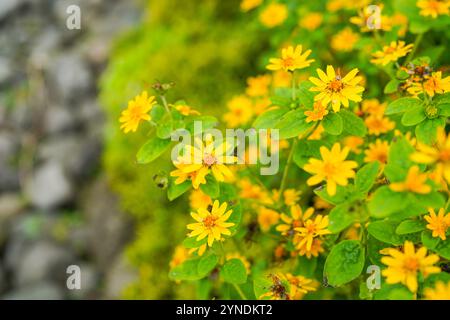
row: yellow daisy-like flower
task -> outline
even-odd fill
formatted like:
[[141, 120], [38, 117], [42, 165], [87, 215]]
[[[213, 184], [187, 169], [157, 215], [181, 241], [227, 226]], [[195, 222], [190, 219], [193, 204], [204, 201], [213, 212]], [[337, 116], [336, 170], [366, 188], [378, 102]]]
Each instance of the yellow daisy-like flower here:
[[303, 226], [303, 222], [311, 217], [314, 212], [314, 208], [308, 208], [303, 214], [301, 207], [298, 205], [294, 205], [290, 207], [290, 211], [291, 215], [289, 216], [283, 213], [279, 216], [284, 223], [279, 224], [276, 228], [277, 231], [281, 232], [282, 235], [287, 236], [293, 236], [295, 228]]
[[264, 0], [242, 0], [240, 4], [240, 8], [243, 12], [247, 12], [259, 6], [263, 1]]
[[323, 15], [319, 12], [311, 12], [304, 16], [299, 22], [299, 24], [301, 27], [310, 31], [316, 30], [322, 23], [323, 19]]
[[382, 275], [386, 277], [386, 282], [389, 284], [393, 284], [400, 283], [406, 285], [410, 291], [414, 293], [417, 292], [418, 286], [417, 275], [418, 277], [419, 272], [425, 277], [431, 274], [440, 272], [440, 268], [433, 265], [440, 260], [436, 254], [427, 255], [427, 249], [422, 247], [416, 251], [412, 242], [406, 241], [403, 248], [403, 252], [397, 249], [391, 248], [381, 251], [382, 254], [386, 254], [389, 256], [382, 257], [381, 262], [389, 267], [382, 271]]
[[360, 137], [356, 136], [349, 136], [345, 138], [344, 138], [343, 142], [344, 146], [349, 148], [350, 150], [356, 154], [360, 154], [361, 152], [360, 146], [364, 143], [364, 139]]
[[329, 220], [328, 216], [317, 215], [314, 220], [310, 219], [305, 221], [303, 226], [295, 229], [296, 232], [297, 230], [301, 239], [298, 243], [297, 248], [305, 247], [307, 251], [311, 250], [314, 238], [332, 233], [328, 230]]
[[438, 15], [449, 15], [450, 1], [446, 0], [420, 0], [418, 1], [417, 2], [417, 7], [421, 9], [419, 14], [426, 17], [430, 16], [434, 19], [438, 17]]
[[271, 105], [271, 100], [267, 97], [262, 97], [255, 100], [253, 106], [253, 110], [255, 114], [255, 115], [259, 115], [266, 111]]
[[368, 130], [369, 135], [374, 135], [378, 136], [382, 134], [386, 133], [394, 129], [395, 127], [395, 122], [392, 121], [388, 118], [383, 116], [377, 115], [369, 115], [364, 121]]
[[249, 179], [245, 178], [240, 180], [239, 179], [238, 185], [240, 189], [240, 190], [239, 194], [240, 198], [246, 199], [255, 200], [263, 204], [269, 204], [267, 205], [273, 204], [274, 201], [271, 198], [267, 191], [261, 186], [257, 184], [253, 184]]
[[390, 185], [390, 189], [396, 192], [405, 192], [407, 191], [415, 193], [424, 194], [431, 192], [431, 187], [425, 183], [427, 179], [427, 175], [420, 173], [420, 170], [418, 166], [412, 166], [409, 170], [405, 181], [401, 182], [391, 183]]
[[435, 171], [441, 174], [444, 179], [450, 184], [450, 134], [446, 135], [445, 129], [439, 126], [437, 133], [436, 142], [432, 146], [418, 142], [416, 146], [417, 149], [418, 150], [411, 155], [411, 160], [420, 163], [431, 165], [435, 165]]
[[311, 77], [309, 79], [316, 87], [310, 88], [310, 91], [319, 92], [314, 99], [316, 101], [321, 101], [323, 105], [327, 106], [331, 101], [333, 110], [336, 112], [340, 111], [341, 103], [345, 107], [349, 107], [349, 100], [356, 102], [360, 102], [362, 99], [362, 92], [364, 91], [364, 87], [357, 85], [362, 81], [362, 77], [355, 75], [359, 72], [356, 68], [350, 71], [346, 76], [342, 77], [339, 71], [336, 73], [332, 65], [327, 65], [326, 73], [318, 68], [317, 71], [319, 78]]
[[122, 112], [118, 122], [122, 123], [120, 127], [125, 133], [131, 132], [136, 132], [137, 129], [141, 121], [147, 121], [151, 120], [149, 113], [156, 101], [154, 96], [149, 97], [147, 91], [143, 91], [140, 95], [138, 95], [132, 100], [128, 102], [127, 108]]
[[313, 257], [318, 257], [320, 253], [324, 252], [324, 248], [322, 246], [322, 242], [321, 240], [317, 238], [313, 239], [313, 241], [310, 249], [308, 251], [307, 246], [304, 245], [299, 247], [299, 243], [303, 239], [300, 235], [296, 234], [293, 241], [294, 244], [298, 250], [298, 255], [301, 256], [305, 256], [308, 258], [306, 259], [311, 259]]
[[261, 229], [264, 232], [268, 232], [271, 227], [272, 226], [278, 223], [280, 216], [280, 214], [274, 210], [263, 207], [260, 207], [258, 211], [258, 217], [257, 219]]
[[362, 102], [362, 104], [361, 108], [364, 113], [371, 115], [381, 116], [384, 115], [385, 110], [387, 106], [387, 103], [380, 103], [378, 99], [367, 99]]
[[426, 288], [424, 291], [425, 298], [428, 300], [450, 300], [450, 282], [446, 283], [445, 285], [442, 281], [438, 281], [435, 285], [435, 288]]
[[292, 79], [291, 74], [287, 71], [281, 69], [276, 71], [273, 74], [273, 86], [277, 88], [280, 87], [289, 87], [291, 84]]
[[190, 206], [192, 209], [196, 210], [200, 208], [206, 208], [213, 203], [211, 197], [202, 192], [200, 189], [198, 189], [192, 191], [189, 196], [189, 200]]
[[285, 205], [290, 206], [292, 206], [296, 204], [300, 198], [301, 193], [302, 192], [294, 189], [288, 189], [283, 192], [283, 196]]
[[345, 147], [341, 150], [341, 147], [339, 143], [335, 143], [330, 151], [324, 146], [320, 147], [320, 152], [322, 160], [312, 158], [304, 167], [304, 170], [314, 175], [307, 180], [307, 185], [316, 185], [323, 181], [326, 181], [328, 194], [332, 196], [332, 195], [336, 194], [336, 189], [337, 185], [346, 186], [348, 183], [348, 179], [355, 177], [355, 172], [353, 169], [357, 167], [357, 163], [354, 161], [347, 161], [345, 160], [349, 152], [349, 148]]
[[370, 61], [375, 64], [385, 66], [391, 62], [395, 62], [400, 58], [406, 56], [413, 48], [413, 44], [405, 45], [405, 41], [392, 41], [389, 46], [384, 46], [383, 49], [372, 54], [374, 58]]
[[211, 247], [216, 239], [218, 241], [222, 239], [222, 235], [231, 235], [229, 228], [235, 225], [234, 223], [227, 222], [233, 211], [234, 210], [227, 210], [227, 202], [220, 204], [218, 200], [215, 200], [210, 211], [204, 208], [198, 209], [197, 213], [191, 212], [191, 216], [197, 221], [196, 223], [188, 224], [187, 228], [192, 231], [187, 235], [190, 237], [197, 237], [196, 240], [200, 241], [206, 237], [208, 246]]
[[271, 3], [261, 12], [259, 18], [261, 23], [265, 26], [269, 28], [272, 28], [280, 25], [287, 19], [288, 15], [288, 10], [286, 5], [278, 3]]
[[411, 86], [407, 90], [411, 95], [416, 96], [424, 91], [432, 98], [436, 93], [439, 94], [450, 92], [450, 75], [442, 79], [442, 71], [434, 72], [429, 76], [428, 75], [423, 83], [419, 82], [412, 82]]
[[292, 300], [300, 300], [303, 296], [309, 292], [314, 291], [316, 291], [314, 280], [310, 279], [307, 278], [299, 275], [295, 276], [289, 273], [287, 273], [286, 275], [285, 273], [286, 280], [289, 282], [290, 288], [289, 294]]
[[294, 48], [293, 46], [288, 46], [287, 48], [283, 48], [281, 54], [281, 58], [271, 58], [266, 68], [270, 70], [275, 71], [280, 70], [293, 72], [294, 70], [301, 69], [308, 67], [311, 63], [315, 61], [314, 59], [307, 59], [311, 52], [311, 50], [307, 50], [302, 53], [302, 45], [298, 45]]
[[186, 105], [179, 105], [175, 106], [175, 109], [181, 113], [181, 114], [185, 116], [194, 115], [200, 115], [200, 112], [191, 108], [190, 106]]
[[169, 264], [170, 268], [174, 268], [175, 266], [179, 265], [189, 258], [189, 250], [183, 246], [181, 245], [180, 245], [176, 247], [171, 260]]
[[381, 163], [383, 165], [387, 163], [387, 161], [389, 150], [389, 144], [387, 141], [383, 141], [379, 139], [378, 139], [373, 143], [369, 144], [368, 149], [364, 151], [365, 155], [364, 161], [367, 162], [372, 162], [377, 161]]
[[265, 96], [268, 94], [271, 81], [271, 79], [270, 75], [262, 75], [254, 77], [250, 77], [247, 79], [247, 83], [246, 94], [251, 97], [258, 97]]
[[228, 127], [234, 128], [246, 124], [250, 121], [253, 116], [253, 105], [251, 99], [243, 95], [238, 96], [234, 97], [227, 103], [228, 112], [224, 114], [223, 119], [226, 123]]
[[233, 173], [225, 164], [231, 164], [236, 162], [237, 158], [228, 154], [230, 151], [231, 147], [226, 141], [216, 145], [216, 144], [209, 135], [206, 139], [205, 144], [200, 138], [194, 138], [194, 145], [189, 145], [185, 146], [185, 154], [173, 162], [177, 169], [171, 172], [170, 175], [177, 178], [174, 184], [180, 184], [189, 179], [191, 179], [194, 189], [198, 189], [200, 184], [206, 184], [206, 179], [205, 178], [211, 171], [217, 181], [221, 182], [225, 181], [225, 178], [233, 178]]
[[355, 33], [349, 28], [346, 28], [341, 31], [332, 37], [331, 44], [331, 46], [334, 50], [344, 52], [349, 52], [353, 50], [355, 45], [359, 40], [360, 38], [359, 34]]
[[432, 237], [438, 237], [445, 241], [446, 239], [446, 233], [450, 225], [450, 213], [445, 214], [444, 208], [440, 208], [437, 216], [433, 208], [429, 208], [429, 215], [423, 217], [428, 223], [426, 227], [432, 231]]
[[319, 101], [316, 101], [313, 106], [313, 110], [308, 110], [304, 112], [304, 115], [307, 116], [306, 121], [308, 123], [314, 121], [314, 122], [322, 120], [328, 113], [328, 111], [324, 105]]

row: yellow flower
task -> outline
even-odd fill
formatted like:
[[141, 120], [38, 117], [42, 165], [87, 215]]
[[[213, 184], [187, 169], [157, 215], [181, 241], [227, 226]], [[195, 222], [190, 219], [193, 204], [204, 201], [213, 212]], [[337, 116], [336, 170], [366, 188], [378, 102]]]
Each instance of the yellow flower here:
[[126, 133], [131, 132], [136, 132], [140, 122], [143, 121], [147, 121], [151, 120], [149, 113], [152, 108], [156, 103], [154, 95], [149, 97], [147, 91], [143, 91], [140, 95], [137, 95], [134, 99], [129, 101], [128, 105], [126, 110], [122, 111], [121, 116], [118, 121], [123, 124], [119, 127]]
[[378, 136], [384, 133], [386, 133], [394, 129], [395, 127], [395, 122], [391, 121], [389, 118], [378, 115], [369, 115], [364, 121], [368, 130], [369, 134]]
[[387, 284], [393, 284], [400, 283], [406, 285], [410, 291], [414, 293], [417, 291], [418, 285], [417, 277], [419, 272], [426, 278], [429, 274], [440, 272], [440, 268], [432, 265], [439, 261], [438, 255], [432, 254], [427, 256], [427, 248], [422, 247], [416, 251], [412, 242], [406, 241], [402, 252], [396, 249], [392, 248], [382, 251], [387, 253], [388, 256], [382, 257], [381, 262], [389, 267], [382, 271], [383, 276], [385, 276]]
[[227, 104], [227, 108], [229, 109], [229, 112], [225, 113], [223, 117], [224, 121], [226, 122], [228, 127], [234, 128], [246, 124], [250, 121], [253, 116], [253, 110], [252, 101], [247, 97], [243, 95], [233, 97]]
[[307, 50], [302, 53], [302, 45], [296, 45], [296, 47], [290, 46], [282, 49], [281, 58], [273, 58], [269, 59], [269, 63], [266, 68], [274, 71], [281, 70], [293, 72], [294, 70], [301, 69], [308, 67], [315, 60], [311, 59], [307, 60], [307, 59], [311, 52], [311, 50]]
[[450, 300], [450, 282], [446, 283], [445, 285], [442, 281], [438, 281], [437, 283], [436, 281], [435, 287], [434, 289], [430, 288], [426, 288], [424, 291], [425, 298], [428, 300]]
[[240, 4], [240, 7], [242, 11], [247, 12], [259, 6], [263, 1], [264, 0], [242, 0]]
[[416, 162], [430, 165], [435, 164], [435, 171], [441, 174], [450, 185], [450, 134], [446, 135], [444, 127], [438, 127], [436, 141], [432, 146], [418, 142], [417, 143], [417, 151], [411, 155], [411, 159]]
[[193, 253], [197, 252], [198, 257], [199, 256], [202, 256], [205, 252], [207, 248], [207, 244], [205, 244], [207, 243], [203, 244], [196, 248], [193, 248], [189, 250], [189, 254], [193, 254]]
[[437, 216], [433, 208], [429, 208], [429, 215], [423, 217], [428, 223], [426, 227], [432, 231], [432, 237], [440, 237], [444, 242], [446, 239], [446, 233], [450, 225], [450, 213], [445, 214], [444, 208], [440, 208]]
[[298, 205], [293, 205], [290, 209], [291, 216], [289, 216], [283, 213], [279, 216], [284, 223], [279, 224], [276, 228], [277, 231], [281, 232], [281, 234], [285, 236], [289, 236], [293, 235], [295, 228], [303, 226], [303, 222], [311, 217], [314, 212], [314, 208], [308, 208], [303, 214], [301, 207]]
[[291, 299], [298, 300], [302, 298], [304, 294], [305, 294], [312, 291], [316, 291], [316, 289], [314, 281], [312, 280], [299, 275], [295, 276], [289, 273], [288, 272], [285, 276], [290, 286], [290, 289], [289, 294], [291, 298]]
[[194, 189], [198, 189], [199, 185], [207, 183], [205, 178], [211, 171], [217, 181], [224, 182], [226, 177], [233, 177], [233, 173], [225, 164], [230, 164], [236, 162], [237, 158], [233, 156], [227, 155], [230, 151], [231, 146], [226, 142], [222, 142], [216, 146], [216, 144], [209, 135], [206, 139], [205, 144], [198, 138], [194, 138], [194, 145], [189, 145], [185, 146], [185, 153], [183, 156], [179, 156], [174, 163], [177, 169], [171, 172], [170, 175], [177, 178], [174, 184], [180, 184], [189, 179], [191, 179]]
[[304, 167], [304, 170], [314, 175], [307, 180], [307, 185], [316, 185], [323, 181], [326, 181], [328, 194], [332, 196], [332, 195], [336, 194], [336, 185], [346, 186], [348, 183], [348, 179], [355, 177], [355, 172], [353, 169], [357, 167], [357, 163], [354, 161], [346, 161], [345, 159], [349, 152], [349, 148], [345, 147], [342, 151], [339, 143], [335, 143], [330, 151], [324, 146], [319, 147], [322, 160], [312, 158]]
[[356, 154], [360, 154], [361, 152], [360, 148], [359, 147], [364, 143], [364, 139], [360, 137], [356, 136], [349, 136], [345, 138], [343, 142], [344, 146], [349, 148], [350, 150]]
[[297, 247], [299, 249], [305, 247], [307, 251], [311, 250], [314, 238], [329, 234], [332, 234], [328, 229], [329, 220], [328, 216], [317, 215], [314, 220], [309, 219], [305, 221], [303, 226], [295, 229], [295, 231], [298, 231], [300, 239], [298, 242]]
[[262, 231], [265, 232], [269, 231], [269, 230], [273, 224], [274, 226], [279, 220], [279, 213], [271, 209], [265, 208], [266, 207], [261, 207], [258, 211], [258, 222]]
[[373, 143], [369, 144], [369, 145], [368, 149], [364, 151], [365, 155], [364, 161], [367, 162], [371, 162], [378, 161], [382, 164], [386, 164], [388, 156], [389, 150], [389, 143], [386, 141], [382, 141], [378, 139]]
[[384, 46], [383, 49], [372, 54], [374, 58], [370, 61], [375, 64], [385, 66], [391, 62], [395, 62], [400, 58], [405, 56], [413, 49], [413, 44], [409, 44], [405, 46], [405, 41], [392, 41], [389, 46]]
[[308, 110], [304, 112], [304, 115], [307, 116], [306, 121], [308, 123], [314, 121], [314, 122], [322, 120], [328, 113], [328, 111], [325, 105], [324, 107], [320, 101], [316, 101], [313, 106], [313, 110]]
[[215, 200], [210, 212], [204, 208], [197, 209], [197, 213], [191, 212], [191, 216], [197, 221], [196, 223], [188, 224], [187, 229], [192, 230], [188, 235], [189, 237], [193, 237], [197, 236], [196, 240], [199, 241], [207, 237], [208, 246], [211, 247], [215, 240], [222, 240], [222, 235], [231, 235], [229, 228], [235, 225], [234, 223], [227, 222], [233, 211], [231, 210], [227, 210], [227, 203], [225, 202], [220, 205], [219, 201]]
[[273, 200], [270, 197], [266, 190], [263, 189], [262, 186], [255, 184], [251, 183], [249, 179], [245, 178], [238, 182], [238, 185], [240, 189], [240, 193], [239, 194], [240, 198], [247, 199], [256, 200], [264, 204], [273, 204]]
[[307, 140], [320, 140], [321, 138], [322, 133], [326, 130], [324, 128], [320, 123], [317, 127], [308, 138]]
[[198, 115], [201, 113], [196, 110], [192, 109], [190, 106], [186, 105], [176, 105], [175, 108], [178, 111], [183, 115], [185, 116], [194, 115]]
[[255, 115], [259, 115], [264, 112], [269, 108], [271, 104], [271, 100], [270, 99], [266, 97], [262, 97], [262, 98], [257, 99], [254, 101], [253, 108]]
[[299, 25], [304, 28], [310, 31], [316, 30], [322, 23], [323, 19], [323, 15], [319, 12], [311, 12], [306, 15], [300, 20]]
[[[389, 31], [392, 29], [391, 21], [387, 16], [381, 15], [379, 20], [376, 20], [375, 18], [373, 9], [369, 6], [364, 6], [363, 10], [359, 10], [358, 16], [351, 17], [350, 20], [351, 23], [358, 26], [362, 32], [369, 32], [374, 30], [378, 30]], [[384, 6], [381, 4], [377, 6], [381, 12]]]
[[270, 290], [257, 298], [260, 300], [265, 298], [269, 298], [271, 300], [290, 300], [290, 297], [287, 286], [288, 285], [287, 280], [282, 274], [272, 274], [268, 276], [270, 277], [272, 281], [272, 285], [268, 288]]
[[258, 97], [267, 95], [269, 91], [269, 87], [271, 80], [271, 79], [270, 75], [259, 75], [261, 76], [251, 77], [247, 78], [247, 83], [246, 94], [251, 97]]
[[362, 102], [362, 111], [370, 115], [375, 115], [380, 116], [384, 115], [385, 110], [387, 105], [387, 103], [380, 103], [378, 99], [367, 99]]
[[314, 238], [311, 247], [309, 251], [305, 245], [298, 247], [299, 243], [303, 238], [300, 235], [296, 234], [293, 241], [294, 245], [296, 246], [298, 250], [298, 254], [301, 256], [305, 256], [309, 259], [312, 257], [317, 257], [320, 253], [324, 252], [324, 250], [322, 246], [322, 242], [320, 239]]
[[425, 183], [427, 179], [427, 174], [420, 174], [418, 166], [412, 166], [409, 170], [405, 181], [403, 182], [391, 183], [390, 186], [391, 190], [398, 192], [403, 192], [407, 191], [422, 194], [426, 194], [431, 191], [431, 187]]
[[250, 274], [251, 270], [251, 266], [249, 260], [248, 262], [247, 258], [236, 252], [232, 252], [234, 253], [227, 253], [226, 256], [226, 260], [237, 259], [241, 260], [246, 270], [247, 274]]
[[296, 204], [300, 198], [301, 191], [298, 191], [294, 189], [288, 189], [283, 192], [284, 203], [288, 206], [292, 206]]
[[321, 101], [323, 105], [327, 106], [331, 101], [333, 110], [337, 113], [340, 109], [341, 103], [345, 107], [349, 107], [349, 100], [359, 102], [363, 99], [361, 96], [364, 89], [363, 87], [358, 85], [363, 78], [355, 75], [359, 72], [356, 68], [349, 72], [346, 76], [342, 77], [341, 76], [338, 69], [337, 75], [332, 65], [327, 65], [326, 73], [319, 69], [317, 71], [319, 78], [311, 77], [308, 79], [317, 87], [312, 87], [309, 91], [320, 92], [314, 97], [315, 101]]
[[419, 82], [412, 82], [411, 86], [407, 90], [411, 95], [416, 96], [424, 91], [432, 98], [436, 93], [440, 94], [445, 93], [450, 91], [450, 75], [442, 79], [442, 71], [437, 72], [433, 72], [430, 76], [426, 76], [423, 83]]
[[173, 268], [178, 265], [184, 262], [189, 256], [189, 250], [184, 247], [185, 246], [180, 245], [176, 247], [171, 260], [169, 264], [170, 268]]
[[425, 17], [430, 16], [434, 19], [439, 15], [448, 15], [449, 13], [450, 1], [446, 0], [420, 0], [418, 1], [417, 2], [417, 7], [421, 9], [420, 11], [420, 15], [425, 16]]
[[341, 31], [332, 37], [331, 43], [331, 47], [336, 51], [349, 52], [353, 50], [356, 43], [358, 42], [360, 38], [358, 34], [353, 32], [350, 28], [346, 28]]
[[209, 196], [204, 193], [199, 189], [195, 190], [191, 192], [189, 197], [190, 207], [195, 210], [201, 208], [206, 208], [210, 205], [212, 204], [212, 200]]
[[278, 70], [274, 72], [273, 77], [273, 86], [276, 87], [289, 87], [291, 84], [292, 78], [289, 72], [282, 70]]
[[287, 18], [288, 16], [288, 10], [286, 5], [278, 3], [271, 3], [261, 12], [259, 18], [262, 24], [268, 28], [272, 28], [282, 24]]

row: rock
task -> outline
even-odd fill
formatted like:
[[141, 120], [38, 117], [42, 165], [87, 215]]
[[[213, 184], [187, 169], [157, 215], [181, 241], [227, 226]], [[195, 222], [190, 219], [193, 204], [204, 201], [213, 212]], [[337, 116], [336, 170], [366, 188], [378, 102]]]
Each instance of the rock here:
[[20, 5], [25, 1], [21, 0], [1, 0], [0, 3], [0, 21], [6, 18], [10, 15], [16, 10], [18, 9]]
[[90, 71], [87, 65], [80, 56], [74, 53], [62, 53], [60, 57], [53, 63], [52, 63], [49, 71], [49, 75], [52, 83], [52, 87], [55, 89], [58, 96], [64, 103], [73, 103], [78, 98], [90, 92], [94, 86]]
[[38, 208], [45, 210], [55, 208], [68, 202], [73, 196], [73, 189], [71, 183], [67, 177], [61, 164], [55, 161], [48, 161], [37, 168], [30, 180], [27, 183], [26, 191], [32, 204]]
[[21, 212], [25, 205], [23, 200], [18, 194], [12, 193], [7, 193], [0, 195], [0, 221], [8, 219], [20, 212]]
[[61, 133], [76, 129], [78, 122], [71, 112], [65, 108], [55, 106], [51, 106], [46, 109], [45, 114], [44, 124], [46, 133], [49, 134]]
[[105, 278], [105, 287], [103, 293], [106, 299], [120, 299], [124, 289], [131, 283], [137, 280], [137, 275], [135, 269], [131, 267], [125, 255], [121, 255], [114, 261]]
[[42, 32], [36, 39], [30, 55], [30, 60], [33, 66], [39, 69], [45, 69], [49, 66], [52, 61], [52, 57], [61, 42], [61, 35], [56, 27], [46, 27]]
[[14, 73], [12, 69], [12, 62], [7, 59], [3, 57], [0, 57], [0, 85], [4, 84], [4, 83], [8, 82], [13, 75]]
[[86, 190], [83, 198], [82, 209], [85, 215], [88, 231], [89, 251], [101, 270], [106, 270], [114, 258], [122, 249], [125, 243], [130, 239], [132, 232], [130, 220], [120, 211], [117, 198], [109, 191], [105, 178], [100, 178], [95, 181], [91, 187]]
[[18, 190], [20, 185], [18, 172], [7, 163], [6, 163], [0, 159], [0, 192], [11, 191], [16, 191]]
[[12, 291], [1, 298], [7, 300], [63, 300], [64, 296], [61, 289], [56, 285], [50, 282], [41, 282], [29, 286], [20, 288]]
[[0, 295], [5, 290], [7, 286], [5, 272], [2, 266], [0, 264]]
[[52, 280], [58, 283], [65, 284], [67, 277], [66, 270], [69, 265], [74, 264], [74, 258], [67, 250], [48, 241], [38, 241], [27, 248], [18, 266], [17, 271], [14, 276], [15, 284], [21, 286], [32, 284], [44, 280]]

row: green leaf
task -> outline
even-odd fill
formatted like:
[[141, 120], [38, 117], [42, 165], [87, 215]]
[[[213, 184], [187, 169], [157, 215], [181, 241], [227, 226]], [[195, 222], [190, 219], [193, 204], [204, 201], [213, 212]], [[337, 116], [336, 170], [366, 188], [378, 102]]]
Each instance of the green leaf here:
[[436, 237], [432, 237], [432, 232], [428, 230], [424, 230], [421, 234], [421, 240], [423, 244], [427, 249], [432, 250], [434, 251], [440, 241], [440, 238]]
[[378, 240], [396, 246], [401, 245], [407, 240], [411, 241], [415, 243], [419, 240], [419, 234], [410, 234], [400, 235], [395, 232], [399, 224], [397, 222], [388, 220], [384, 220], [382, 221], [375, 221], [370, 223], [368, 227], [369, 234]]
[[275, 128], [275, 125], [279, 122], [283, 115], [290, 111], [286, 108], [277, 108], [266, 111], [257, 117], [252, 126], [256, 129], [266, 129]]
[[292, 110], [283, 115], [278, 123], [275, 125], [275, 129], [279, 129], [279, 139], [287, 139], [291, 138], [296, 137], [302, 133], [309, 129], [313, 126], [313, 123], [306, 123], [305, 118], [304, 111], [299, 109], [295, 109], [297, 110]]
[[204, 178], [206, 179], [206, 184], [200, 184], [200, 188], [205, 194], [209, 196], [213, 199], [219, 197], [220, 193], [220, 186], [216, 179], [211, 175], [208, 175]]
[[391, 79], [386, 85], [384, 89], [384, 93], [387, 94], [389, 94], [397, 92], [400, 81], [396, 79]]
[[365, 165], [361, 169], [357, 171], [355, 179], [355, 182], [356, 190], [362, 193], [367, 193], [372, 187], [378, 175], [379, 166], [379, 162], [375, 161]]
[[402, 117], [401, 122], [404, 126], [413, 126], [418, 124], [423, 121], [426, 117], [424, 110], [422, 106], [420, 106], [413, 109], [409, 110], [404, 113]]
[[405, 220], [399, 224], [395, 230], [396, 234], [400, 235], [414, 233], [422, 231], [426, 228], [423, 222], [418, 220]]
[[242, 216], [242, 208], [240, 204], [238, 203], [227, 208], [227, 210], [233, 210], [233, 211], [228, 220], [226, 221], [235, 224], [231, 227], [229, 229], [232, 234], [234, 234], [237, 230], [240, 224]]
[[349, 282], [358, 277], [363, 270], [365, 259], [365, 251], [358, 240], [344, 240], [333, 247], [326, 260], [324, 268], [324, 275], [327, 279], [328, 283], [333, 286], [340, 286]]
[[342, 133], [343, 129], [343, 124], [342, 117], [338, 114], [340, 113], [331, 113], [325, 117], [322, 122], [322, 124], [326, 132], [332, 135], [339, 135]]
[[206, 243], [207, 241], [207, 237], [206, 237], [199, 241], [196, 240], [198, 236], [193, 237], [189, 237], [189, 236], [184, 239], [182, 244], [183, 244], [184, 247], [189, 249], [193, 248], [197, 248]]
[[217, 126], [218, 122], [217, 118], [212, 116], [189, 116], [186, 120], [186, 130], [187, 130], [192, 134], [194, 134], [194, 123], [201, 123], [201, 128], [200, 132], [195, 132], [195, 134], [200, 134], [206, 130], [211, 129]]
[[167, 150], [169, 149], [171, 143], [171, 139], [161, 139], [157, 137], [153, 137], [144, 144], [139, 150], [136, 157], [139, 164], [146, 164], [151, 162], [155, 160]]
[[229, 283], [236, 284], [242, 284], [246, 282], [247, 280], [247, 273], [245, 267], [243, 263], [240, 259], [231, 259], [227, 261], [226, 262], [221, 269], [220, 274], [224, 281]]
[[318, 258], [308, 258], [305, 256], [299, 256], [297, 260], [297, 265], [295, 269], [295, 274], [303, 275], [305, 277], [309, 278], [313, 278], [318, 264]]
[[308, 162], [310, 158], [321, 158], [320, 151], [320, 146], [325, 146], [331, 149], [331, 143], [328, 143], [322, 140], [306, 140], [301, 143], [297, 144], [294, 151], [293, 160], [301, 169]]
[[355, 220], [354, 213], [350, 212], [350, 206], [346, 204], [342, 204], [335, 207], [330, 211], [329, 216], [329, 225], [328, 229], [333, 233], [338, 233], [345, 229], [352, 224]]
[[208, 274], [214, 269], [220, 259], [214, 254], [208, 254], [210, 255], [205, 255], [201, 257], [198, 263], [197, 269], [199, 274]]
[[448, 93], [441, 94], [434, 97], [433, 102], [435, 102], [438, 106], [442, 104], [450, 104], [450, 92], [446, 92]]
[[450, 117], [450, 103], [446, 103], [438, 106], [439, 112], [439, 116], [446, 117]]
[[300, 83], [296, 93], [297, 94], [297, 98], [300, 100], [301, 104], [309, 108], [313, 108], [315, 93], [310, 91], [309, 89], [315, 86], [311, 83], [307, 81], [304, 81]]
[[388, 186], [382, 186], [375, 191], [368, 205], [369, 211], [373, 217], [380, 218], [386, 217], [392, 214], [405, 208], [408, 204], [406, 200], [407, 198], [407, 193], [397, 192], [392, 191]]
[[345, 187], [340, 186], [338, 185], [336, 190], [336, 194], [332, 196], [329, 195], [325, 187], [318, 188], [314, 189], [314, 193], [324, 200], [334, 205], [338, 205], [344, 203], [350, 202], [350, 201], [354, 200], [356, 195], [354, 186], [353, 185], [349, 185]]
[[164, 107], [158, 104], [156, 105], [154, 105], [150, 112], [151, 119], [152, 121], [157, 123], [158, 122], [163, 118], [165, 114], [165, 110]]
[[166, 139], [170, 138], [171, 134], [174, 130], [174, 123], [171, 119], [167, 119], [169, 120], [158, 123], [156, 132], [157, 136], [161, 139]]
[[423, 143], [427, 144], [431, 144], [435, 141], [436, 137], [437, 128], [445, 126], [445, 119], [441, 118], [437, 118], [435, 119], [428, 119], [419, 124], [415, 129], [415, 133], [418, 140]]
[[412, 300], [415, 298], [414, 297], [413, 293], [409, 291], [406, 287], [400, 284], [394, 284], [394, 285], [383, 283], [380, 289], [374, 292], [374, 299], [377, 300]]
[[402, 113], [412, 109], [415, 108], [422, 106], [422, 101], [416, 98], [406, 97], [404, 97], [396, 100], [390, 103], [387, 108], [385, 112], [386, 115], [390, 115], [400, 113]]
[[[389, 149], [388, 158], [387, 162], [389, 165], [393, 165], [399, 168], [405, 169], [407, 171], [412, 164], [412, 162], [410, 159], [410, 155], [414, 150], [410, 143], [404, 138], [399, 138], [396, 142], [392, 143]], [[391, 181], [399, 181], [392, 178], [388, 176]]]
[[349, 134], [352, 135], [363, 137], [367, 134], [367, 129], [364, 123], [364, 121], [355, 114], [354, 113], [347, 110], [341, 110], [339, 113], [342, 118], [343, 124], [343, 130]]
[[191, 181], [187, 180], [180, 184], [175, 184], [175, 179], [171, 177], [170, 177], [169, 181], [169, 185], [168, 189], [167, 194], [169, 200], [172, 201], [180, 196], [186, 192], [191, 188]]
[[269, 276], [265, 275], [261, 275], [254, 278], [253, 286], [254, 290], [255, 296], [258, 299], [264, 294], [268, 292], [273, 284]]

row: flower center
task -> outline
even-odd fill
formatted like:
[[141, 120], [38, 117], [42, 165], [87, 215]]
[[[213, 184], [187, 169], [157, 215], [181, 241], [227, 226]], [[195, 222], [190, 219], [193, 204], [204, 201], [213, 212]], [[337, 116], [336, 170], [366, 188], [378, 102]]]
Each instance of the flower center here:
[[287, 57], [289, 58], [285, 58], [283, 61], [284, 66], [285, 68], [290, 67], [292, 67], [294, 64], [294, 59], [291, 57]]
[[211, 166], [217, 162], [217, 160], [214, 156], [210, 154], [206, 154], [203, 159], [203, 163], [208, 166]]
[[341, 80], [340, 79], [336, 79], [329, 82], [328, 86], [329, 87], [327, 88], [333, 92], [338, 92], [342, 90], [343, 88], [343, 84]]
[[413, 258], [407, 258], [404, 263], [404, 268], [408, 270], [408, 271], [415, 272], [419, 269], [419, 263], [417, 259]]
[[444, 162], [449, 162], [450, 160], [450, 149], [445, 149], [440, 151], [439, 158]]
[[384, 51], [389, 54], [390, 54], [396, 51], [396, 48], [394, 47], [389, 47]]
[[326, 163], [323, 168], [324, 172], [327, 177], [330, 177], [334, 175], [336, 171], [336, 167], [331, 163]]
[[211, 228], [215, 226], [217, 218], [214, 216], [212, 215], [210, 215], [203, 219], [203, 225], [207, 228]]

